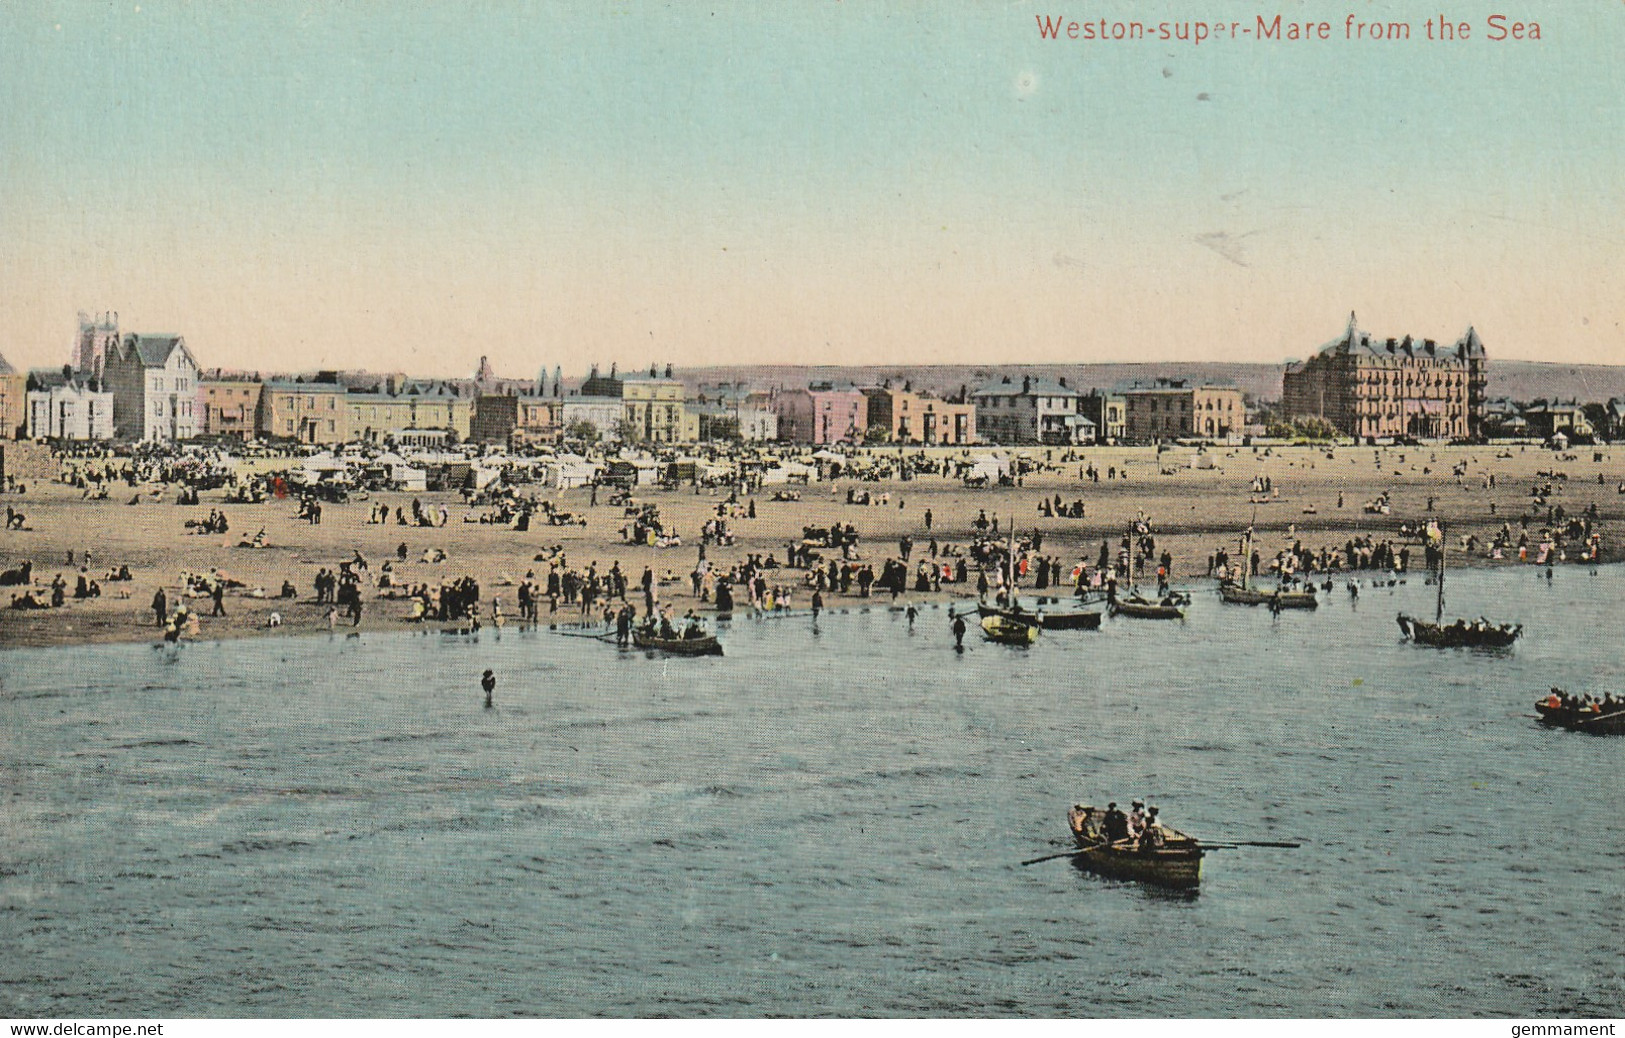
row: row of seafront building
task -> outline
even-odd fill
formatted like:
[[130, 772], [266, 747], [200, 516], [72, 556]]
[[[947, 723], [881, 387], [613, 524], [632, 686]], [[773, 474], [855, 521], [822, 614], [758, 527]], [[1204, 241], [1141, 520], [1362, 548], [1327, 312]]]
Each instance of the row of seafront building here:
[[[80, 319], [69, 365], [20, 374], [0, 360], [0, 435], [59, 440], [179, 441], [206, 435], [327, 444], [362, 442], [425, 446], [468, 441], [519, 446], [586, 438], [654, 444], [705, 441], [786, 442], [824, 445], [845, 443], [1062, 445], [1150, 442], [1184, 439], [1228, 440], [1264, 430], [1249, 422], [1247, 403], [1237, 388], [1182, 379], [1082, 390], [1061, 379], [1010, 376], [944, 397], [903, 387], [812, 384], [799, 388], [701, 384], [694, 392], [668, 368], [625, 373], [595, 369], [568, 390], [559, 368], [534, 380], [499, 378], [484, 359], [473, 379], [420, 379], [400, 373], [324, 372], [300, 377], [201, 369], [181, 335], [121, 333], [115, 313]], [[1473, 328], [1449, 346], [1409, 336], [1381, 339], [1360, 330], [1351, 313], [1347, 329], [1307, 360], [1286, 365], [1281, 413], [1287, 420], [1315, 417], [1351, 437], [1456, 438], [1503, 434], [1619, 434], [1617, 419], [1595, 431], [1578, 404], [1518, 408], [1486, 398], [1487, 354]], [[1625, 402], [1609, 401], [1606, 414], [1618, 418]]]

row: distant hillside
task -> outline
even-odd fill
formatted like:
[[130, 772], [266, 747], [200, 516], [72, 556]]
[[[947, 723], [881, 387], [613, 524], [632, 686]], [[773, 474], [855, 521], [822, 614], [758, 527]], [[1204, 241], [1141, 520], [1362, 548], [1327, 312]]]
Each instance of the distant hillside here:
[[[750, 388], [803, 387], [810, 382], [850, 383], [862, 386], [877, 385], [889, 379], [895, 387], [908, 381], [916, 391], [928, 391], [944, 396], [1010, 375], [1014, 380], [1027, 375], [1066, 379], [1068, 385], [1084, 390], [1164, 377], [1234, 384], [1255, 400], [1280, 399], [1283, 365], [1231, 363], [1190, 363], [1150, 362], [1127, 364], [1033, 365], [1008, 364], [919, 366], [896, 365], [796, 367], [792, 366], [735, 366], [685, 369], [677, 373], [691, 391], [721, 383], [742, 383]], [[1583, 402], [1625, 397], [1625, 365], [1576, 365], [1491, 359], [1488, 395], [1523, 400], [1542, 398], [1577, 398]]]

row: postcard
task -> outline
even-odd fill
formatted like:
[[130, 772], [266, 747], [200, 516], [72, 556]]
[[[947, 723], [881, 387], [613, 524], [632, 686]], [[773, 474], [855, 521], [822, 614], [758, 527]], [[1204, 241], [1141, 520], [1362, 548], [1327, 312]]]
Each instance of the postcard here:
[[1473, 1021], [1546, 1028], [1605, 1028], [1622, 1006], [1619, 737], [1625, 730], [1617, 607], [1625, 581], [1625, 207], [1625, 6], [1369, 0], [781, 4], [38, 1], [0, 8], [0, 499], [0, 939], [0, 1012], [20, 1035], [231, 1020], [1080, 1020], [1171, 1029], [1188, 1020]]

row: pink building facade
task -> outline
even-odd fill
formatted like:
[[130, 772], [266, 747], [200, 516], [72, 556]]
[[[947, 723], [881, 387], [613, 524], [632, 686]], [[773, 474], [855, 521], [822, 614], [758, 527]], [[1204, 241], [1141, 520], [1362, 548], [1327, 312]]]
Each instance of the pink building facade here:
[[805, 390], [783, 390], [773, 395], [773, 409], [778, 415], [780, 441], [818, 445], [861, 442], [868, 427], [867, 397], [856, 387], [835, 388], [824, 386], [816, 386]]

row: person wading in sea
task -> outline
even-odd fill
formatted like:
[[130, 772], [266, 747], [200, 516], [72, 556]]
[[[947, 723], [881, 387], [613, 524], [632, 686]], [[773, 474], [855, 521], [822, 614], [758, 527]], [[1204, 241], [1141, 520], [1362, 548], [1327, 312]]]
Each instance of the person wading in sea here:
[[493, 695], [496, 684], [494, 673], [491, 669], [486, 669], [482, 675], [481, 686], [485, 695], [484, 708], [489, 709], [493, 708]]

